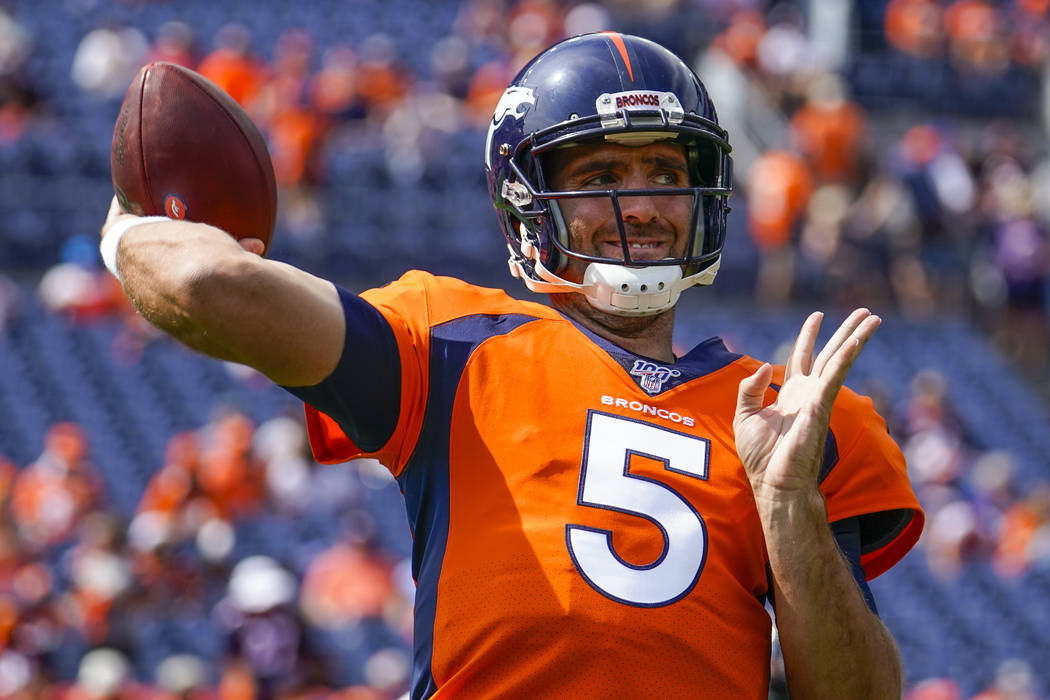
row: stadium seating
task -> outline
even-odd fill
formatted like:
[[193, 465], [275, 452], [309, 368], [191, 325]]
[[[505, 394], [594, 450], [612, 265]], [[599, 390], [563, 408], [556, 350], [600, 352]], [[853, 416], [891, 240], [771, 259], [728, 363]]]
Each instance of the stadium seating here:
[[[307, 28], [319, 48], [342, 42], [358, 47], [376, 31], [390, 35], [408, 69], [425, 78], [430, 70], [427, 47], [452, 30], [459, 4], [410, 0], [263, 2], [256, 0], [103, 3], [79, 0], [56, 3], [18, 0], [6, 3], [35, 42], [22, 76], [38, 94], [40, 115], [17, 140], [0, 143], [0, 270], [27, 279], [57, 261], [59, 248], [73, 235], [94, 235], [109, 198], [109, 140], [120, 99], [82, 95], [69, 78], [74, 52], [82, 36], [104, 24], [135, 26], [151, 39], [164, 22], [179, 19], [193, 27], [203, 51], [219, 28], [235, 17], [252, 31], [255, 51], [268, 60], [277, 37], [290, 26]], [[297, 401], [277, 388], [236, 378], [222, 366], [164, 340], [151, 341], [135, 359], [113, 352], [122, 330], [115, 319], [78, 324], [40, 309], [28, 287], [25, 313], [0, 336], [0, 454], [21, 467], [38, 457], [47, 428], [60, 421], [75, 421], [89, 433], [92, 461], [103, 474], [108, 501], [121, 517], [130, 518], [173, 433], [199, 428], [217, 407], [232, 404], [258, 422], [299, 408]], [[324, 212], [321, 239], [301, 239], [285, 229], [276, 231], [274, 255], [358, 289], [382, 283], [415, 266], [495, 285], [506, 284], [505, 249], [491, 210], [481, 169], [483, 131], [466, 128], [432, 136], [423, 172], [416, 182], [394, 184], [382, 143], [336, 142], [325, 150], [319, 196]], [[999, 576], [986, 561], [969, 565], [952, 581], [932, 577], [920, 548], [872, 585], [882, 614], [900, 644], [910, 682], [941, 675], [957, 680], [968, 697], [989, 686], [1002, 659], [1023, 658], [1034, 668], [1042, 696], [1050, 696], [1050, 570], [1037, 568], [1010, 580]], [[877, 309], [887, 320], [856, 365], [849, 384], [860, 389], [876, 379], [895, 402], [905, 399], [915, 373], [935, 366], [948, 377], [951, 402], [975, 448], [1008, 450], [1015, 461], [1020, 489], [1046, 481], [1050, 417], [1046, 407], [966, 322], [944, 318], [921, 324]], [[858, 2], [862, 54], [845, 70], [859, 101], [866, 106], [933, 105], [985, 118], [1033, 113], [1037, 88], [1030, 74], [1012, 69], [1000, 80], [980, 84], [958, 78], [944, 62], [918, 61], [889, 53], [878, 35], [885, 1]], [[719, 333], [738, 351], [770, 359], [794, 335], [805, 310], [793, 309], [759, 313], [737, 301], [754, 287], [757, 254], [746, 233], [746, 200], [734, 199], [729, 242], [716, 288], [684, 297], [676, 337], [684, 347]], [[209, 612], [224, 591], [209, 589], [197, 606], [140, 611], [125, 627], [137, 674], [146, 679], [170, 653], [189, 652], [214, 660], [223, 649]], [[234, 558], [266, 553], [302, 573], [305, 557], [339, 538], [339, 510], [325, 506], [300, 516], [256, 515], [237, 523]], [[405, 643], [389, 628], [369, 626], [307, 632], [338, 684], [361, 683], [364, 660], [377, 649]], [[364, 503], [374, 519], [381, 545], [395, 557], [408, 557], [411, 547], [398, 488], [392, 483], [368, 490]], [[71, 634], [49, 660], [57, 678], [71, 679], [88, 645]], [[689, 27], [666, 28], [667, 33], [694, 31]], [[60, 552], [50, 562], [60, 571]]]

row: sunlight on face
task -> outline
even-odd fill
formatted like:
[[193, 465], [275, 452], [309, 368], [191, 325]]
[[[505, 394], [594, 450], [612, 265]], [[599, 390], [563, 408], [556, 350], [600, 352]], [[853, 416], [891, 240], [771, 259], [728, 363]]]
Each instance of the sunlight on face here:
[[[646, 146], [632, 147], [608, 143], [585, 144], [555, 151], [550, 156], [546, 171], [552, 175], [551, 187], [557, 191], [578, 190], [619, 190], [620, 217], [626, 234], [631, 261], [637, 262], [683, 256], [688, 239], [693, 200], [692, 195], [629, 195], [628, 190], [690, 187], [690, 181], [684, 148], [674, 143], [657, 142]], [[610, 197], [559, 199], [559, 203], [569, 234], [569, 246], [574, 252], [621, 261], [625, 259], [616, 213]], [[573, 260], [569, 266], [581, 273], [585, 264]]]

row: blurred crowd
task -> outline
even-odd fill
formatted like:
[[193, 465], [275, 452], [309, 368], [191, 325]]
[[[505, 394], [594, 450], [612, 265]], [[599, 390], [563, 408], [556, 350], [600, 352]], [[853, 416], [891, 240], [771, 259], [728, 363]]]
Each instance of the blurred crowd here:
[[1019, 479], [1012, 455], [1006, 450], [985, 450], [965, 428], [950, 398], [947, 378], [937, 369], [926, 369], [911, 377], [909, 396], [896, 404], [884, 407], [892, 431], [904, 451], [913, 484], [926, 513], [927, 522], [920, 545], [932, 575], [941, 580], [952, 580], [968, 564], [979, 561], [988, 562], [1001, 579], [1015, 579], [1030, 571], [1050, 572], [1050, 477], [1031, 483]]
[[[80, 39], [69, 72], [80, 93], [110, 105], [120, 101], [134, 73], [146, 62], [165, 59], [197, 70], [238, 99], [267, 136], [281, 193], [278, 243], [294, 257], [323, 262], [341, 228], [340, 189], [348, 185], [334, 176], [332, 164], [345, 154], [367, 153], [381, 162], [382, 183], [372, 182], [391, 210], [401, 206], [403, 188], [418, 186], [434, 162], [453, 157], [478, 162], [478, 187], [468, 196], [484, 199], [479, 156], [447, 152], [439, 137], [484, 129], [503, 87], [530, 56], [562, 36], [614, 26], [650, 34], [692, 61], [707, 84], [733, 141], [738, 191], [729, 244], [755, 284], [733, 290], [770, 306], [813, 300], [894, 308], [918, 318], [940, 313], [967, 314], [1050, 396], [1050, 301], [1050, 160], [1047, 149], [1050, 120], [1050, 65], [1050, 17], [1045, 0], [898, 0], [858, 3], [852, 19], [827, 20], [824, 5], [735, 1], [571, 2], [567, 0], [464, 0], [444, 34], [418, 56], [386, 34], [375, 32], [359, 42], [319, 41], [314, 32], [293, 25], [263, 48], [244, 24], [226, 23], [208, 36], [179, 20], [167, 21], [149, 34], [131, 25], [104, 24]], [[23, 69], [35, 46], [14, 16], [0, 11], [0, 150], [21, 135], [35, 116], [47, 112]], [[999, 101], [997, 116], [966, 113], [969, 102], [942, 104], [874, 95], [862, 67], [864, 55], [888, 56], [920, 95], [976, 92], [975, 107]], [[994, 86], [1015, 84], [1029, 93], [998, 95]], [[686, 31], [676, 14], [698, 22]], [[421, 245], [417, 258], [407, 264], [427, 264]], [[377, 179], [372, 169], [357, 177]]]
[[[93, 462], [89, 438], [76, 423], [57, 423], [48, 430], [40, 456], [25, 466], [0, 459], [0, 698], [15, 700], [308, 700], [392, 700], [405, 692], [409, 673], [413, 591], [404, 514], [395, 482], [373, 459], [322, 468], [310, 458], [301, 418], [281, 415], [257, 426], [241, 412], [225, 406], [197, 430], [174, 434], [132, 514], [122, 514], [107, 496], [106, 478], [124, 478]], [[895, 403], [872, 386], [874, 396], [906, 454], [910, 473], [929, 520], [918, 549], [932, 577], [947, 582], [973, 562], [987, 562], [1004, 581], [1050, 569], [1050, 480], [1019, 487], [1009, 453], [978, 450], [954, 412], [944, 376], [932, 368], [914, 375], [909, 396]], [[980, 700], [1035, 700], [1031, 669], [1019, 661], [1006, 664]], [[930, 679], [914, 687], [907, 700], [964, 700], [958, 685], [948, 679]], [[316, 536], [302, 540], [287, 535], [308, 518]], [[774, 691], [784, 678], [775, 658]], [[261, 529], [284, 541], [258, 537]]]
[[[342, 700], [390, 700], [407, 689], [413, 588], [408, 561], [383, 544], [367, 499], [396, 486], [384, 468], [368, 459], [321, 471], [309, 458], [302, 421], [282, 415], [256, 427], [240, 412], [225, 409], [197, 430], [173, 436], [133, 515], [120, 514], [106, 496], [103, 465], [93, 465], [89, 440], [78, 424], [62, 423], [50, 427], [40, 457], [19, 468], [4, 460], [0, 467], [0, 698], [15, 700], [229, 700], [335, 698]], [[285, 558], [251, 540], [250, 522], [265, 513], [270, 531], [289, 530], [303, 517], [330, 524], [324, 537], [297, 545]], [[360, 670], [343, 668], [347, 655], [361, 662]], [[386, 534], [407, 541], [407, 529]], [[68, 674], [71, 652], [76, 662], [72, 679]]]
[[[133, 22], [104, 21], [81, 37], [67, 69], [72, 86], [99, 113], [115, 109], [136, 71], [148, 61], [166, 60], [196, 69], [240, 101], [267, 137], [280, 189], [279, 242], [323, 261], [344, 182], [331, 165], [346, 153], [377, 156], [381, 172], [369, 171], [388, 208], [400, 207], [406, 188], [427, 186], [424, 175], [436, 160], [453, 157], [477, 163], [476, 198], [484, 198], [480, 154], [450, 153], [436, 145], [444, 135], [483, 132], [502, 89], [528, 58], [563, 36], [613, 27], [657, 38], [696, 65], [732, 138], [738, 191], [726, 257], [746, 274], [723, 274], [718, 286], [771, 307], [798, 302], [874, 306], [918, 319], [949, 313], [970, 318], [1050, 399], [1050, 105], [1050, 87], [1031, 100], [989, 99], [998, 86], [1050, 85], [1050, 1], [1041, 0], [896, 0], [856, 3], [850, 25], [826, 10], [840, 3], [766, 3], [743, 0], [464, 0], [428, 46], [410, 47], [381, 32], [353, 42], [321, 40], [316, 32], [292, 24], [266, 47], [241, 23], [208, 28], [173, 19], [146, 31]], [[30, 464], [0, 463], [0, 698], [66, 700], [315, 698], [391, 699], [405, 691], [412, 588], [405, 553], [385, 544], [368, 499], [397, 488], [375, 462], [321, 469], [308, 457], [299, 420], [284, 417], [256, 426], [236, 411], [225, 411], [192, 433], [175, 435], [134, 513], [120, 513], [106, 497], [106, 465], [92, 465], [89, 440], [75, 423], [52, 425], [40, 456]], [[1050, 569], [1050, 482], [1019, 485], [1010, 453], [983, 451], [955, 414], [944, 375], [932, 368], [914, 376], [907, 398], [882, 397], [881, 409], [903, 447], [929, 522], [919, 548], [933, 577], [948, 581], [973, 562], [987, 563], [1004, 579]], [[132, 364], [157, 333], [131, 311], [113, 279], [99, 267], [92, 229], [57, 232], [52, 266], [34, 279], [41, 304], [78, 322], [117, 316], [124, 320], [113, 346], [118, 360]], [[45, 44], [0, 5], [0, 157], [66, 118], [34, 77], [31, 59]], [[255, 530], [291, 528], [310, 518], [328, 519], [315, 543], [295, 555], [252, 543]], [[1008, 664], [980, 700], [1033, 700], [1024, 667]], [[82, 145], [62, 156], [92, 176], [105, 175], [109, 143]], [[24, 311], [23, 287], [0, 274], [0, 332]], [[908, 700], [961, 700], [961, 690], [942, 678], [915, 687]], [[347, 677], [327, 652], [334, 648], [359, 660], [360, 677]], [[901, 70], [901, 75], [864, 68], [858, 52]], [[154, 659], [175, 626], [185, 643]], [[32, 212], [17, 212], [3, 226], [37, 225]], [[895, 81], [910, 90], [909, 101], [893, 100]], [[958, 103], [939, 105], [948, 84]]]
[[[913, 105], [896, 113], [866, 107], [854, 98], [842, 65], [835, 65], [834, 50], [807, 36], [800, 11], [782, 6], [764, 15], [752, 10], [736, 12], [697, 62], [733, 138], [735, 163], [746, 201], [748, 233], [757, 253], [758, 268], [754, 299], [772, 306], [803, 299], [886, 306], [917, 319], [945, 313], [966, 315], [987, 331], [997, 346], [1037, 381], [1050, 398], [1050, 366], [1047, 354], [1050, 293], [1050, 157], [1047, 151], [1050, 113], [1006, 112], [998, 119], [938, 112], [935, 105]], [[886, 51], [907, 55], [910, 62], [941, 66], [930, 77], [929, 91], [935, 94], [948, 71], [959, 80], [991, 78], [1015, 70], [1050, 76], [1050, 33], [1046, 3], [987, 3], [976, 1], [891, 0], [884, 17]]]

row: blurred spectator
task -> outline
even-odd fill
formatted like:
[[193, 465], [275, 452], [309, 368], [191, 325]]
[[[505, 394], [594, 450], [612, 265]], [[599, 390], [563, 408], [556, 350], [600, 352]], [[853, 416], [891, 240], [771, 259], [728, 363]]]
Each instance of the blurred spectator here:
[[45, 307], [53, 311], [65, 314], [78, 321], [94, 320], [120, 312], [133, 313], [119, 282], [101, 266], [95, 242], [84, 235], [74, 235], [64, 243], [61, 252], [62, 261], [48, 269], [41, 277], [37, 289], [38, 296]]
[[984, 164], [981, 210], [983, 225], [984, 244], [977, 248], [972, 265], [974, 295], [985, 311], [991, 334], [999, 348], [1032, 376], [1046, 378], [1050, 372], [1050, 363], [1044, 350], [1050, 339], [1048, 324], [1048, 298], [1050, 294], [1050, 230], [1035, 219], [1037, 195], [1032, 181], [1019, 162], [1007, 153], [993, 154]]
[[890, 0], [886, 6], [884, 24], [886, 39], [897, 50], [919, 58], [932, 58], [942, 50], [944, 39], [942, 21], [943, 10], [941, 4], [935, 0]]
[[31, 115], [31, 110], [37, 100], [36, 92], [27, 81], [25, 74], [26, 61], [31, 52], [32, 46], [29, 35], [13, 15], [0, 6], [0, 145], [13, 142], [21, 136]]
[[1050, 500], [1050, 484], [1043, 484], [1032, 489], [1018, 500], [1007, 507], [1003, 515], [994, 560], [996, 570], [1002, 577], [1017, 577], [1034, 565], [1043, 567], [1050, 562]]
[[229, 639], [229, 653], [220, 687], [222, 697], [243, 697], [239, 695], [224, 695], [225, 686], [254, 686], [259, 697], [286, 697], [316, 685], [323, 685], [325, 672], [319, 660], [313, 653], [305, 636], [303, 626], [294, 609], [297, 583], [293, 575], [271, 558], [263, 556], [253, 556], [238, 562], [231, 573], [227, 596], [217, 605], [213, 614], [217, 623]]
[[757, 286], [755, 295], [758, 302], [764, 304], [783, 304], [790, 300], [795, 276], [795, 260], [794, 245], [812, 190], [812, 178], [806, 163], [795, 154], [785, 151], [771, 150], [762, 154], [752, 167], [748, 177], [747, 188], [749, 201], [748, 216], [750, 232], [760, 254]]
[[174, 654], [164, 659], [156, 668], [155, 679], [158, 689], [169, 694], [162, 700], [222, 700], [212, 685], [207, 664], [203, 659], [191, 654]]
[[510, 9], [509, 16], [505, 18], [507, 48], [510, 55], [510, 63], [514, 73], [535, 56], [563, 36], [563, 10], [559, 3], [554, 0], [515, 0]]
[[220, 87], [243, 107], [250, 108], [253, 100], [257, 96], [265, 81], [267, 70], [265, 64], [251, 53], [251, 32], [241, 24], [228, 24], [219, 29], [214, 39], [214, 49], [203, 58], [197, 68], [198, 72]]
[[201, 429], [201, 448], [197, 482], [201, 490], [211, 501], [221, 516], [229, 518], [242, 517], [255, 511], [263, 500], [263, 476], [261, 466], [250, 448], [254, 426], [248, 417], [236, 411], [229, 411]]
[[712, 40], [711, 47], [721, 51], [735, 62], [739, 66], [750, 69], [757, 68], [758, 54], [758, 48], [766, 29], [765, 19], [761, 13], [753, 9], [741, 9], [731, 16], [727, 27]]
[[91, 508], [99, 503], [103, 495], [102, 484], [93, 466], [88, 459], [88, 444], [83, 429], [73, 423], [60, 423], [51, 427], [45, 435], [43, 452], [33, 463], [18, 472], [12, 483], [10, 505], [11, 517], [21, 541], [33, 551], [38, 551], [58, 543], [71, 533], [79, 518]]
[[470, 82], [464, 104], [465, 115], [469, 124], [474, 128], [481, 128], [490, 122], [496, 106], [506, 87], [515, 75], [514, 66], [504, 58], [497, 58], [486, 63], [475, 70]]
[[304, 427], [301, 421], [282, 414], [258, 426], [253, 439], [253, 450], [264, 465], [267, 492], [272, 502], [280, 511], [295, 514], [306, 512], [313, 503], [311, 461]]
[[467, 42], [461, 37], [454, 35], [449, 35], [436, 42], [430, 53], [430, 59], [429, 64], [432, 77], [439, 90], [457, 99], [466, 98], [472, 74], [470, 48]]
[[356, 52], [347, 44], [338, 43], [327, 48], [323, 51], [321, 59], [321, 69], [311, 78], [308, 90], [311, 105], [316, 112], [327, 120], [330, 125], [350, 119], [362, 118], [365, 113], [359, 99], [358, 90], [358, 64]]
[[85, 35], [76, 48], [72, 65], [72, 80], [84, 92], [104, 99], [123, 98], [133, 78], [145, 61], [149, 48], [145, 35], [138, 28], [127, 26], [109, 26], [97, 28]]
[[163, 61], [177, 64], [191, 69], [195, 68], [197, 63], [195, 42], [193, 31], [189, 25], [182, 21], [172, 20], [162, 24], [157, 33], [156, 38], [149, 50], [147, 62], [154, 62]]
[[922, 263], [922, 231], [914, 201], [901, 181], [891, 175], [879, 172], [871, 176], [852, 205], [843, 229], [843, 238], [856, 248], [868, 252], [860, 262], [870, 275], [876, 269], [885, 278], [900, 312], [909, 317], [926, 318], [936, 309], [936, 302], [926, 271]]
[[945, 10], [943, 18], [949, 42], [951, 60], [960, 70], [987, 76], [1002, 74], [1010, 65], [1010, 45], [995, 6], [981, 0], [955, 0]]
[[31, 49], [30, 37], [22, 26], [6, 7], [0, 7], [0, 78], [5, 78], [16, 74], [21, 68]]
[[806, 89], [812, 78], [822, 68], [812, 45], [804, 31], [804, 21], [800, 9], [788, 3], [781, 3], [773, 6], [768, 15], [768, 28], [763, 34], [756, 49], [758, 67], [764, 75], [767, 89], [776, 94], [782, 107], [789, 112], [793, 112], [804, 97]]
[[72, 586], [70, 590], [63, 598], [62, 605], [68, 622], [90, 645], [103, 644], [109, 633], [109, 617], [114, 606], [131, 586], [131, 573], [122, 551], [121, 532], [123, 524], [110, 514], [100, 511], [84, 516], [79, 525], [80, 542], [64, 556]]
[[863, 155], [866, 121], [862, 109], [856, 104], [848, 100], [844, 81], [833, 72], [818, 73], [811, 81], [807, 93], [807, 102], [793, 114], [790, 122], [793, 140], [802, 156], [806, 158], [816, 181], [820, 183], [853, 184], [860, 173], [860, 163]]
[[361, 45], [358, 72], [358, 91], [369, 113], [385, 116], [408, 91], [413, 79], [409, 69], [398, 59], [397, 48], [392, 39], [386, 34], [378, 33], [367, 37]]
[[393, 564], [365, 540], [350, 540], [334, 545], [317, 556], [310, 564], [304, 576], [300, 605], [307, 620], [314, 626], [335, 628], [354, 625], [365, 618], [381, 618], [388, 603], [395, 592], [392, 580]]
[[977, 695], [971, 700], [1040, 700], [1035, 688], [1035, 681], [1033, 670], [1026, 661], [1018, 659], [1007, 659], [1000, 664], [992, 687]]
[[903, 700], [963, 700], [962, 692], [957, 683], [947, 678], [934, 678], [924, 680], [918, 683], [905, 694]]
[[152, 477], [139, 504], [139, 513], [151, 512], [162, 515], [177, 537], [192, 535], [206, 521], [213, 517], [236, 519], [254, 513], [264, 497], [262, 465], [252, 449], [254, 426], [250, 419], [237, 411], [227, 411], [195, 432], [178, 434], [169, 441], [165, 463]]
[[461, 4], [454, 23], [454, 30], [456, 35], [464, 38], [475, 54], [487, 58], [496, 53], [502, 53], [506, 44], [505, 33], [507, 10], [507, 0], [467, 0]]
[[583, 2], [568, 9], [564, 18], [564, 25], [563, 36], [570, 36], [606, 30], [613, 26], [613, 17], [605, 7], [595, 2]]
[[45, 700], [149, 700], [151, 692], [149, 688], [134, 681], [131, 666], [125, 655], [116, 649], [100, 647], [85, 654], [78, 669], [76, 681], [67, 687], [58, 689]]

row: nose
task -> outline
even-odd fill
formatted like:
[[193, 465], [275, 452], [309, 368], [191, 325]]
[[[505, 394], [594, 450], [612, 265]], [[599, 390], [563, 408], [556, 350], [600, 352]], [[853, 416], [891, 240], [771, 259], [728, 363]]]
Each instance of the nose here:
[[642, 224], [654, 222], [659, 218], [659, 212], [653, 197], [649, 195], [631, 195], [622, 191], [618, 198], [622, 220], [629, 223]]

